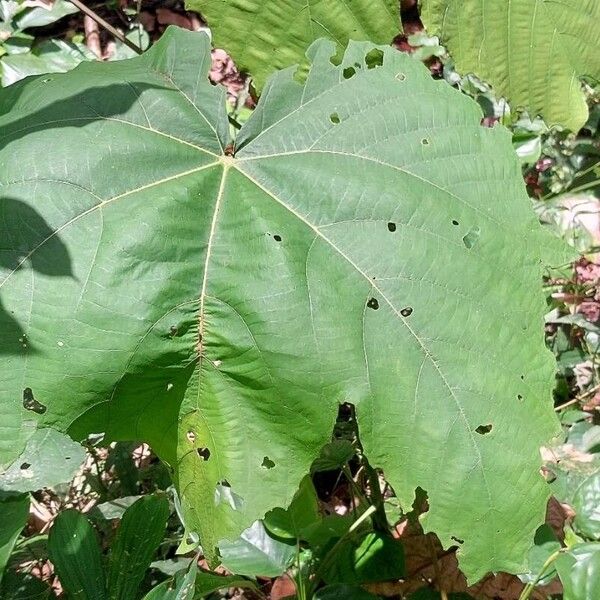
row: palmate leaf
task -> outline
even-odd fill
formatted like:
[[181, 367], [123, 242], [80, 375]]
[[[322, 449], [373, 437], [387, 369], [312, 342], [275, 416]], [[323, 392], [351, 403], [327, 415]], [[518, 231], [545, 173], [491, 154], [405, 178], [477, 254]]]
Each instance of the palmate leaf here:
[[593, 0], [421, 0], [421, 13], [424, 22], [431, 34], [439, 35], [462, 73], [472, 72], [491, 84], [498, 95], [506, 97], [515, 108], [526, 109], [532, 118], [540, 114], [549, 125], [558, 124], [577, 132], [587, 121], [588, 111], [580, 80], [584, 76], [600, 80], [600, 2]]
[[389, 43], [401, 31], [399, 0], [295, 0], [186, 0], [186, 8], [200, 12], [207, 19], [216, 46], [226, 49], [231, 55], [240, 69], [250, 73], [256, 88], [262, 89], [268, 76], [274, 71], [303, 61], [306, 49], [315, 40], [323, 37], [334, 40], [341, 46], [345, 46], [349, 40], [368, 40], [380, 43]]
[[355, 404], [362, 443], [371, 463], [382, 468], [404, 506], [410, 507], [417, 485], [428, 491], [430, 506], [424, 526], [437, 532], [445, 545], [459, 544], [462, 567], [472, 580], [491, 570], [523, 571], [528, 544], [543, 517], [548, 492], [539, 473], [539, 446], [559, 430], [550, 403], [554, 364], [543, 343], [538, 224], [527, 200], [509, 135], [503, 128], [482, 129], [477, 105], [442, 82], [434, 82], [423, 65], [392, 49], [352, 42], [340, 66], [332, 65], [333, 43], [319, 42], [308, 52], [313, 65], [305, 85], [295, 82], [290, 68], [271, 79], [255, 112], [230, 147], [224, 91], [206, 82], [210, 58], [208, 37], [173, 28], [144, 56], [114, 64], [86, 63], [69, 73], [26, 80], [0, 94], [0, 139], [2, 239], [0, 294], [5, 311], [0, 326], [3, 375], [0, 391], [3, 429], [0, 445], [3, 461], [10, 462], [30, 434], [32, 422], [69, 431], [77, 440], [91, 432], [106, 432], [107, 439], [145, 439], [174, 470], [189, 530], [196, 530], [209, 555], [220, 539], [233, 538], [274, 505], [287, 506], [321, 447], [329, 440], [340, 402]]

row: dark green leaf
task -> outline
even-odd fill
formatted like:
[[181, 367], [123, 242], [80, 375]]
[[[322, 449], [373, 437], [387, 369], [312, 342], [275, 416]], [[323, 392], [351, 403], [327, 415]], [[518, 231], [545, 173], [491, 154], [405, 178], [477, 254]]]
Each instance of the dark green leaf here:
[[69, 509], [58, 514], [50, 530], [48, 542], [49, 557], [53, 564], [62, 586], [72, 600], [103, 600], [107, 598], [105, 587], [105, 581], [101, 553], [96, 534], [86, 517], [74, 509]]
[[7, 570], [0, 586], [0, 592], [2, 600], [46, 600], [50, 598], [51, 590], [47, 583], [42, 581], [37, 577], [31, 575], [10, 570]]
[[165, 495], [149, 495], [141, 498], [127, 509], [124, 514], [111, 550], [108, 575], [108, 593], [110, 600], [128, 600], [135, 597], [139, 586], [165, 533], [167, 520], [169, 516], [169, 504]]
[[298, 539], [305, 539], [303, 533], [305, 530], [321, 520], [321, 516], [319, 512], [318, 498], [311, 477], [307, 476], [301, 482], [300, 487], [288, 509], [276, 508], [269, 512], [264, 519], [264, 525], [269, 532], [278, 537], [295, 541]]
[[24, 495], [5, 496], [0, 499], [0, 582], [2, 581], [3, 573], [15, 543], [21, 531], [26, 524], [29, 513], [29, 495]]
[[313, 463], [310, 471], [315, 472], [333, 470], [341, 468], [355, 455], [356, 451], [352, 443], [347, 440], [337, 440], [325, 445], [321, 451], [320, 455]]
[[335, 553], [334, 559], [328, 570], [324, 573], [323, 578], [328, 583], [360, 584], [374, 582], [401, 579], [405, 574], [404, 550], [400, 541], [378, 533], [370, 533], [357, 540], [351, 537], [344, 541]]

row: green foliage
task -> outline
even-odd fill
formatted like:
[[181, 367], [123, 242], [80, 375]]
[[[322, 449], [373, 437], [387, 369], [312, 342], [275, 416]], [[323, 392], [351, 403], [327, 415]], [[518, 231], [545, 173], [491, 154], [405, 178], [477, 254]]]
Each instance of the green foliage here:
[[381, 581], [402, 579], [405, 574], [405, 565], [403, 548], [400, 542], [388, 536], [377, 533], [369, 533], [358, 538], [350, 537], [342, 543], [329, 569], [323, 575], [323, 579], [328, 583], [360, 584]]
[[222, 565], [230, 571], [241, 575], [275, 577], [281, 575], [291, 563], [296, 554], [296, 549], [295, 545], [283, 542], [270, 535], [262, 523], [258, 521], [240, 535], [239, 539], [232, 541], [223, 541], [219, 547]]
[[513, 0], [509, 2], [494, 0], [421, 0], [421, 13], [425, 25], [431, 34], [439, 35], [447, 47], [459, 70], [464, 73], [472, 72], [492, 85], [497, 95], [506, 97], [514, 108], [526, 109], [532, 117], [541, 115], [549, 126], [558, 124], [577, 132], [587, 120], [588, 110], [579, 80], [585, 76], [598, 80], [600, 76], [600, 4], [595, 0]]
[[49, 555], [55, 567], [62, 585], [71, 597], [86, 600], [131, 600], [138, 597], [138, 589], [156, 551], [164, 536], [167, 519], [170, 513], [168, 499], [163, 495], [149, 495], [138, 500], [125, 511], [115, 539], [112, 545], [106, 578], [101, 552], [95, 531], [86, 517], [76, 510], [70, 509], [60, 513], [51, 528], [48, 544]]
[[573, 507], [576, 514], [574, 522], [574, 527], [582, 534], [591, 539], [600, 539], [600, 472], [596, 472], [584, 480], [578, 487], [575, 492], [573, 500]]
[[589, 600], [596, 597], [600, 586], [600, 544], [592, 543], [584, 543], [572, 547], [569, 553], [561, 555], [556, 562], [556, 567], [564, 589], [563, 600]]
[[2, 77], [2, 85], [7, 86], [27, 76], [52, 72], [64, 72], [73, 68], [82, 61], [95, 59], [94, 54], [83, 44], [71, 41], [55, 39], [44, 40], [37, 44], [35, 37], [28, 32], [33, 28], [46, 26], [78, 11], [73, 4], [64, 0], [56, 0], [51, 5], [30, 7], [24, 2], [16, 2], [9, 0], [0, 0], [0, 69]]
[[26, 524], [29, 513], [29, 496], [24, 494], [15, 494], [13, 495], [4, 495], [0, 496], [0, 583], [2, 583], [4, 571], [18, 536]]
[[[70, 432], [78, 438], [103, 430], [109, 439], [144, 439], [174, 468], [188, 532], [197, 532], [208, 556], [223, 538], [233, 538], [272, 507], [289, 505], [296, 486], [331, 434], [339, 402], [355, 404], [361, 440], [370, 462], [382, 468], [404, 507], [410, 507], [416, 487], [426, 489], [431, 507], [423, 523], [448, 545], [461, 538], [460, 565], [473, 581], [490, 570], [522, 571], [529, 540], [543, 516], [548, 492], [539, 474], [538, 447], [558, 431], [549, 404], [553, 365], [537, 332], [544, 309], [540, 288], [539, 226], [527, 200], [507, 131], [481, 128], [478, 105], [442, 83], [432, 81], [423, 65], [391, 49], [352, 42], [338, 67], [330, 62], [334, 44], [319, 41], [308, 52], [313, 65], [304, 86], [295, 82], [289, 69], [271, 79], [255, 112], [239, 133], [231, 156], [224, 92], [205, 81], [211, 55], [207, 37], [172, 29], [143, 57], [112, 64], [85, 64], [68, 74], [33, 79], [13, 86], [0, 96], [1, 160], [12, 177], [3, 184], [1, 233], [10, 241], [2, 256], [0, 332], [6, 372], [0, 402], [9, 419], [1, 446], [2, 462], [12, 461], [30, 434], [23, 418]], [[41, 415], [22, 406], [23, 382], [46, 411]], [[48, 146], [55, 148], [52, 162], [37, 159]]]
[[74, 509], [68, 509], [60, 513], [56, 518], [50, 531], [48, 542], [49, 557], [54, 566], [63, 588], [73, 600], [107, 600], [104, 571], [100, 549], [95, 531], [87, 519], [81, 513]]
[[85, 452], [81, 445], [71, 440], [68, 436], [53, 429], [37, 429], [28, 440], [24, 450], [12, 464], [0, 476], [0, 489], [5, 491], [22, 492], [33, 491], [70, 481], [84, 460]]
[[166, 523], [170, 512], [168, 500], [165, 495], [149, 495], [141, 498], [125, 511], [115, 540], [112, 546], [108, 574], [109, 600], [127, 600], [135, 597], [138, 588], [165, 533]]
[[315, 40], [324, 37], [334, 40], [342, 47], [350, 40], [369, 40], [376, 43], [389, 43], [400, 30], [399, 0], [325, 0], [271, 0], [267, 2], [260, 0], [186, 0], [186, 7], [201, 13], [208, 21], [216, 47], [224, 48], [231, 54], [239, 68], [250, 73], [257, 88], [262, 89], [268, 77], [273, 71], [303, 62], [306, 49]]

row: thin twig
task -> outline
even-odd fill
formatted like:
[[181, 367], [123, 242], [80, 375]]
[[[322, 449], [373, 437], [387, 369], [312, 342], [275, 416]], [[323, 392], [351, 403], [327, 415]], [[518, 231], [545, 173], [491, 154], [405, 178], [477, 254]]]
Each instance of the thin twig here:
[[557, 412], [559, 412], [566, 408], [575, 404], [591, 396], [600, 389], [600, 384], [595, 386], [589, 390], [581, 394], [567, 402], [553, 409]]
[[138, 54], [142, 54], [142, 49], [128, 39], [120, 32], [96, 13], [85, 5], [79, 0], [71, 0], [74, 5], [86, 15], [88, 16], [109, 32], [117, 39]]

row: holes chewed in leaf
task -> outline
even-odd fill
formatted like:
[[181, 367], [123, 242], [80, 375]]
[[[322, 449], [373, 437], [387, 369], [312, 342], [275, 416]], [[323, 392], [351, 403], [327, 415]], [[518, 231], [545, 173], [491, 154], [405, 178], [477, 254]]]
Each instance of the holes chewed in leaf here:
[[518, 400], [521, 401], [523, 400], [523, 396], [520, 394], [518, 394], [517, 397]]
[[178, 328], [176, 325], [172, 325], [169, 330], [171, 336], [174, 337], [178, 334]]
[[395, 79], [399, 81], [404, 82], [406, 79], [406, 75], [403, 73], [398, 73], [397, 75], [396, 73]]
[[267, 456], [266, 455], [263, 459], [261, 466], [267, 469], [271, 469], [275, 467], [275, 462], [274, 462]]
[[459, 544], [463, 544], [464, 542], [465, 541], [457, 537], [453, 536], [451, 536], [451, 539]]
[[365, 62], [368, 69], [372, 69], [383, 65], [384, 54], [383, 51], [377, 48], [374, 48], [365, 55]]
[[281, 242], [282, 238], [280, 235], [276, 234], [273, 237], [274, 240], [278, 242]]
[[488, 424], [486, 425], [480, 425], [474, 430], [479, 434], [484, 435], [492, 431], [492, 424]]
[[201, 447], [203, 448], [197, 448], [197, 453], [200, 458], [205, 461], [209, 459], [211, 454], [210, 450], [206, 447]]
[[411, 315], [413, 311], [413, 308], [411, 307], [406, 307], [400, 311], [400, 314], [405, 318]]
[[31, 464], [26, 462], [24, 462], [20, 465], [20, 469], [22, 470], [26, 470], [30, 468]]
[[474, 247], [478, 240], [480, 235], [480, 231], [479, 227], [472, 227], [469, 231], [463, 238], [463, 242], [466, 248], [470, 249]]
[[331, 114], [329, 118], [332, 123], [334, 124], [338, 124], [340, 123], [340, 119], [338, 113], [335, 112]]
[[421, 140], [421, 144], [424, 145], [428, 145], [430, 144], [430, 140], [428, 138], [424, 138]]
[[35, 399], [31, 388], [28, 387], [23, 390], [23, 398], [22, 400], [24, 409], [40, 414], [44, 414], [47, 410], [46, 406], [39, 402]]
[[356, 69], [353, 67], [348, 67], [343, 70], [343, 75], [344, 79], [349, 79], [353, 77], [356, 73]]
[[396, 224], [393, 222], [388, 222], [387, 227], [390, 232], [395, 232], [397, 228]]
[[377, 310], [379, 307], [379, 303], [377, 299], [375, 298], [370, 298], [368, 302], [367, 303], [367, 307], [372, 308], [370, 309]]
[[196, 434], [192, 431], [191, 430], [187, 432], [186, 437], [190, 443], [194, 443], [194, 442], [196, 438]]
[[458, 226], [459, 225], [459, 221], [455, 220], [452, 220], [452, 224], [455, 226]]

